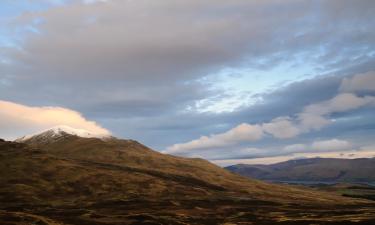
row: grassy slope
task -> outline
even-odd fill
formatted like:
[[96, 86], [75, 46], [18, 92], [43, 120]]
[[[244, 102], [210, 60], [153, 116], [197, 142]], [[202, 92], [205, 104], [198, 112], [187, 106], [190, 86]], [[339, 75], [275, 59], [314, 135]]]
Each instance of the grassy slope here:
[[[305, 212], [311, 211], [313, 216], [315, 209], [327, 208], [327, 214], [338, 207], [353, 208], [364, 207], [360, 210], [372, 211], [373, 207], [367, 201], [342, 198], [333, 194], [324, 194], [307, 189], [299, 189], [288, 186], [274, 185], [247, 179], [231, 173], [201, 159], [186, 159], [158, 153], [134, 141], [116, 140], [105, 142], [98, 139], [85, 139], [70, 136], [51, 144], [29, 143], [31, 147], [23, 144], [0, 141], [0, 225], [3, 218], [33, 218], [43, 224], [63, 223], [72, 224], [113, 224], [126, 222], [154, 221], [179, 224], [183, 222], [201, 224], [211, 221], [214, 225], [219, 221], [241, 221], [258, 220], [265, 210], [279, 212], [279, 214], [266, 216], [271, 221], [282, 218], [292, 218], [290, 212], [306, 207]], [[361, 215], [361, 220], [373, 220], [375, 214]]]
[[373, 186], [362, 184], [356, 184], [341, 183], [337, 184], [327, 185], [322, 184], [318, 185], [312, 185], [311, 187], [318, 190], [330, 192], [335, 193], [337, 193], [343, 196], [346, 196], [356, 198], [360, 198], [367, 199], [375, 201], [375, 187]]

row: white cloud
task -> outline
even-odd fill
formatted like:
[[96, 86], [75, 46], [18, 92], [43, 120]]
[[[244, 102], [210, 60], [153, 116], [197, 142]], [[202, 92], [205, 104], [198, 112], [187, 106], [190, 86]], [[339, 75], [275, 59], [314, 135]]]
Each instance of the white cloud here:
[[373, 145], [368, 145], [361, 147], [361, 150], [371, 150], [375, 151], [375, 144], [371, 144]]
[[308, 146], [304, 144], [292, 144], [294, 145], [289, 145], [284, 147], [283, 150], [283, 151], [287, 153], [292, 152], [299, 152], [306, 151], [307, 148], [308, 150]]
[[375, 96], [368, 96], [360, 97], [354, 94], [350, 93], [343, 93], [336, 96], [329, 100], [309, 105], [305, 107], [302, 113], [298, 114], [298, 119], [300, 128], [305, 132], [312, 130], [318, 130], [327, 125], [332, 122], [326, 117], [334, 113], [344, 112], [356, 109], [362, 107], [370, 105], [370, 106], [375, 105]]
[[298, 115], [298, 119], [300, 128], [303, 132], [307, 132], [311, 130], [318, 130], [325, 126], [326, 126], [332, 122], [328, 119], [320, 115], [316, 115], [311, 113], [301, 113]]
[[352, 150], [353, 146], [349, 141], [337, 139], [330, 139], [326, 140], [319, 140], [315, 141], [310, 144], [296, 144], [288, 145], [283, 148], [283, 152], [280, 153], [284, 154], [292, 153], [313, 152], [318, 152], [316, 151], [324, 152], [339, 151]]
[[347, 141], [343, 140], [336, 139], [332, 139], [330, 140], [316, 141], [312, 143], [311, 148], [314, 151], [338, 151], [349, 150], [353, 147], [351, 143]]
[[107, 129], [103, 128], [94, 121], [90, 121], [85, 118], [78, 112], [69, 109], [58, 107], [35, 107], [23, 105], [7, 101], [0, 101], [0, 137], [10, 139], [19, 137], [31, 133], [59, 125], [66, 125], [75, 128], [84, 129], [94, 134], [98, 134], [105, 135], [110, 133]]
[[230, 146], [227, 148], [207, 149], [195, 148], [188, 149], [186, 145], [180, 148], [176, 148], [174, 152], [167, 152], [170, 153], [182, 155], [186, 157], [193, 157], [198, 154], [203, 157], [221, 165], [225, 165], [236, 164], [232, 162], [262, 163], [266, 163], [266, 164], [293, 159], [316, 157], [347, 158], [371, 157], [375, 155], [374, 146], [363, 147], [357, 146], [346, 140], [333, 138], [335, 139], [317, 140], [307, 143], [298, 143], [289, 145], [282, 147], [275, 146], [262, 148], [254, 147]]
[[[224, 133], [208, 136], [203, 136], [196, 140], [180, 144], [176, 144], [168, 148], [165, 152], [173, 154], [180, 154], [190, 150], [199, 149], [205, 149], [240, 144], [241, 142], [256, 141], [262, 138], [264, 133], [270, 134], [276, 138], [281, 139], [292, 138], [304, 132], [308, 132], [312, 130], [318, 130], [332, 122], [327, 118], [334, 113], [344, 112], [370, 105], [370, 106], [375, 105], [375, 96], [366, 96], [360, 97], [351, 93], [342, 93], [328, 100], [306, 106], [302, 112], [297, 115], [296, 120], [289, 117], [279, 117], [272, 120], [268, 123], [258, 124], [253, 125], [244, 123]], [[326, 150], [337, 150], [333, 145], [346, 144], [334, 139], [332, 142], [316, 143], [315, 148], [326, 147]]]
[[269, 123], [264, 123], [262, 126], [265, 132], [271, 134], [275, 137], [281, 139], [289, 138], [294, 137], [300, 133], [300, 130], [293, 123], [290, 118], [286, 117], [281, 117], [274, 119]]
[[[216, 134], [208, 136], [203, 136], [198, 139], [189, 142], [178, 144], [172, 145], [166, 149], [165, 153], [174, 154], [182, 154], [192, 150], [207, 149], [217, 148], [234, 145], [244, 142], [256, 141], [261, 139], [264, 135], [265, 132], [270, 134], [277, 138], [281, 139], [294, 137], [300, 133], [297, 127], [293, 124], [291, 119], [287, 117], [281, 117], [273, 120], [269, 123], [259, 124], [253, 125], [245, 123], [241, 124], [234, 128], [226, 132], [220, 134]], [[251, 149], [251, 153], [254, 153], [253, 149]]]
[[239, 151], [243, 157], [228, 159], [224, 159], [212, 158], [212, 162], [222, 166], [224, 166], [242, 163], [247, 164], [271, 164], [294, 159], [319, 157], [326, 158], [370, 158], [375, 157], [375, 151], [374, 146], [361, 147], [359, 150], [353, 149], [353, 145], [349, 141], [337, 139], [331, 139], [327, 140], [321, 140], [306, 144], [294, 144], [286, 146], [281, 151], [277, 151], [268, 149], [257, 149], [253, 148], [245, 149], [240, 149]]
[[203, 136], [196, 140], [181, 144], [176, 144], [168, 148], [164, 153], [180, 153], [191, 150], [196, 149], [202, 149], [223, 147], [233, 145], [242, 142], [255, 141], [261, 139], [263, 135], [262, 127], [258, 125], [252, 125], [244, 123], [224, 133], [207, 136]]
[[361, 158], [371, 158], [375, 157], [375, 150], [359, 151], [352, 150], [350, 151], [342, 151], [328, 152], [306, 153], [297, 153], [284, 156], [278, 156], [264, 157], [244, 159], [236, 159], [214, 160], [210, 161], [221, 166], [227, 166], [237, 164], [272, 164], [281, 162], [289, 160], [304, 158], [314, 158], [318, 157], [323, 158], [341, 158], [345, 159], [350, 158], [348, 159]]
[[341, 85], [340, 90], [344, 92], [348, 92], [365, 91], [375, 91], [375, 71], [371, 71], [366, 73], [356, 75], [351, 78], [344, 78]]
[[344, 93], [338, 95], [331, 99], [327, 101], [325, 101], [305, 107], [304, 113], [307, 113], [315, 115], [328, 115], [332, 113], [349, 111], [369, 104], [375, 104], [375, 97], [373, 96], [369, 96], [359, 97], [353, 94], [349, 93]]
[[87, 4], [102, 3], [104, 3], [108, 1], [109, 0], [83, 0], [81, 1], [85, 4]]
[[326, 126], [331, 123], [329, 116], [334, 113], [344, 112], [356, 109], [362, 107], [375, 105], [375, 96], [366, 96], [360, 97], [354, 94], [350, 93], [340, 93], [331, 99], [306, 106], [302, 112], [298, 114], [296, 120], [289, 117], [279, 117], [270, 121], [272, 122], [261, 124], [264, 131], [272, 135], [276, 138], [283, 139], [296, 137], [298, 135], [304, 132], [308, 132], [311, 130], [318, 130]]

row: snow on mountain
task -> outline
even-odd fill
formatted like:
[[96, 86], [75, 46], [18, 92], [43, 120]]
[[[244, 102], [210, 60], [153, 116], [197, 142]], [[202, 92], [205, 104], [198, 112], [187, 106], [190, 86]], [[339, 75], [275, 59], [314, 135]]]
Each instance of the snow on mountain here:
[[63, 125], [59, 125], [43, 131], [37, 133], [24, 136], [15, 140], [17, 142], [21, 142], [28, 141], [28, 140], [36, 138], [41, 139], [57, 139], [64, 136], [68, 135], [72, 135], [81, 137], [86, 138], [97, 138], [104, 139], [109, 138], [112, 136], [105, 134], [101, 134], [93, 133], [89, 131], [83, 129], [79, 129], [73, 128], [69, 126]]

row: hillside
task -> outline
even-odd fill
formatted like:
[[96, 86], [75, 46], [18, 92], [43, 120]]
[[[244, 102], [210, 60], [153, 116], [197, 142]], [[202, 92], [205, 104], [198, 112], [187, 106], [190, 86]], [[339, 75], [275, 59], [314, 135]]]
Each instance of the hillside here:
[[[370, 224], [375, 220], [375, 204], [369, 201], [344, 198], [334, 194], [319, 192], [308, 189], [299, 189], [285, 185], [275, 185], [249, 179], [233, 174], [202, 159], [187, 159], [158, 153], [133, 140], [85, 138], [62, 132], [47, 140], [42, 136], [27, 139], [21, 143], [0, 141], [0, 224], [214, 224], [235, 223], [250, 224], [255, 221], [259, 224], [291, 224], [291, 220], [295, 224], [306, 224], [306, 222], [328, 222], [333, 215], [342, 224], [354, 224], [355, 220]], [[301, 213], [305, 215], [302, 220]]]
[[319, 158], [308, 159], [292, 160], [270, 165], [246, 165], [242, 164], [226, 167], [226, 169], [238, 174], [249, 177], [263, 180], [284, 181], [313, 181], [336, 182], [375, 182], [375, 158], [347, 159]]

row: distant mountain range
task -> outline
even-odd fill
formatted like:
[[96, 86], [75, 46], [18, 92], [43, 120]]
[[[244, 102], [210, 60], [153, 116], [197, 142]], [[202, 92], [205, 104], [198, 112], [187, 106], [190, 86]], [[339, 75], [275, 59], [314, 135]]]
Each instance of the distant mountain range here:
[[[149, 148], [134, 140], [124, 140], [113, 137], [93, 137], [90, 133], [65, 127], [57, 127], [40, 133], [23, 137], [14, 142], [0, 140], [0, 224], [35, 224], [52, 225], [77, 224], [81, 225], [136, 224], [285, 224], [279, 221], [292, 221], [303, 216], [302, 224], [318, 223], [331, 224], [331, 218], [335, 215], [335, 222], [340, 221], [344, 224], [354, 224], [348, 218], [369, 224], [375, 221], [375, 202], [343, 197], [337, 194], [268, 183], [239, 176], [202, 159], [191, 159], [162, 154]], [[343, 212], [337, 208], [348, 211]]]
[[240, 164], [226, 167], [226, 169], [235, 173], [252, 178], [271, 181], [310, 181], [333, 182], [375, 182], [375, 158], [346, 159], [326, 158], [311, 158], [309, 159], [304, 159], [294, 160], [268, 165], [252, 165]]

